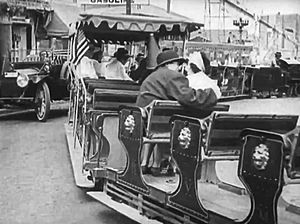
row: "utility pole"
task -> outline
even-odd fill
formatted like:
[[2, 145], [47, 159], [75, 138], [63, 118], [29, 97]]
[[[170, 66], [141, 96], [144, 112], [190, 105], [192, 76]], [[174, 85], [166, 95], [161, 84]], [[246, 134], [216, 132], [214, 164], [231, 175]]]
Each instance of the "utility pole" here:
[[[247, 20], [243, 20], [241, 17], [239, 20], [235, 20], [233, 21], [233, 25], [238, 26], [239, 28], [239, 36], [240, 34], [239, 40], [239, 44], [244, 44], [244, 42], [242, 38], [243, 28], [249, 24], [249, 21]], [[239, 52], [239, 56], [238, 63], [241, 64], [242, 60], [242, 51], [240, 48]]]
[[167, 13], [170, 13], [171, 9], [171, 0], [167, 0]]
[[126, 0], [126, 15], [131, 15], [131, 0]]

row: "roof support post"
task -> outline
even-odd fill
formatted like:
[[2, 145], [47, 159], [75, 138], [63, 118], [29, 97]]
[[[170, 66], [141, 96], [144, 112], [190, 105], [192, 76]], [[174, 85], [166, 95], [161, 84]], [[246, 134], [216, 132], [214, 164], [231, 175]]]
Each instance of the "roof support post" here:
[[131, 0], [126, 0], [126, 13], [127, 15], [131, 15]]
[[167, 0], [167, 13], [170, 13], [171, 9], [171, 0]]

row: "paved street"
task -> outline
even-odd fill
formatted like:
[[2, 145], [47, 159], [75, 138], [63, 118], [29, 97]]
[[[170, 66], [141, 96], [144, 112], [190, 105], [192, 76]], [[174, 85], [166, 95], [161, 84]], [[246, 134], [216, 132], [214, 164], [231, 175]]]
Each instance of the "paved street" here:
[[[117, 224], [121, 223], [130, 224], [134, 223], [127, 218], [95, 201], [85, 194], [85, 190], [76, 187], [74, 182], [69, 155], [66, 142], [64, 124], [67, 118], [67, 110], [57, 110], [51, 112], [51, 118], [45, 123], [38, 122], [32, 112], [21, 115], [16, 115], [4, 118], [0, 118], [0, 156], [1, 160], [0, 165], [0, 223], [7, 224], [67, 224], [71, 223], [102, 224]], [[231, 105], [230, 112], [235, 113], [256, 113], [279, 114], [294, 114], [299, 115], [300, 107], [300, 98], [278, 98], [280, 99], [249, 100], [239, 101], [228, 103]]]
[[0, 223], [3, 224], [51, 224], [79, 224], [83, 223], [90, 224], [117, 224], [122, 223], [129, 224], [133, 222], [90, 198], [85, 194], [85, 190], [77, 188], [74, 183], [64, 131], [64, 123], [66, 120], [67, 111], [55, 111], [51, 113], [51, 118], [45, 123], [41, 123], [36, 120], [34, 113], [28, 113], [24, 115], [17, 115], [6, 118], [1, 118], [0, 123], [0, 156], [1, 160], [0, 165]]

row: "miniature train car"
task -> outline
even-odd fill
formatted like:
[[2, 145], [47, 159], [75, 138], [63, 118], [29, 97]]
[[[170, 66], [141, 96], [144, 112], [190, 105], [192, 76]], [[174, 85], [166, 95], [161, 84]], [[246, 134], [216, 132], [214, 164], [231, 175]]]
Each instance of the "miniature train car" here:
[[[297, 126], [298, 116], [293, 115], [243, 114], [228, 113], [229, 107], [224, 101], [240, 98], [234, 96], [246, 93], [248, 98], [254, 90], [261, 91], [258, 80], [273, 80], [267, 90], [269, 92], [281, 88], [282, 76], [278, 69], [272, 68], [268, 69], [248, 68], [238, 71], [234, 68], [224, 68], [221, 77], [225, 85], [235, 92], [223, 98], [213, 107], [200, 110], [185, 107], [174, 101], [154, 101], [148, 108], [141, 108], [134, 105], [139, 91], [139, 84], [122, 80], [88, 79], [81, 77], [71, 64], [68, 69], [71, 79], [69, 118], [66, 130], [71, 160], [77, 186], [90, 188], [88, 194], [102, 203], [140, 223], [187, 223], [191, 224], [208, 223], [218, 224], [229, 223], [258, 223], [262, 224], [279, 223], [298, 223], [300, 213], [287, 211], [289, 204], [284, 202], [282, 190], [285, 183], [285, 178], [299, 179], [299, 130]], [[141, 15], [124, 15], [125, 20], [109, 16], [88, 14], [76, 25], [85, 32], [87, 37], [100, 43], [112, 42], [119, 44], [124, 42], [147, 40], [151, 32], [157, 38], [173, 35], [184, 36], [197, 25], [186, 21], [174, 24], [174, 20], [145, 18]], [[148, 145], [165, 149], [166, 166], [162, 166], [162, 171], [159, 176], [143, 172], [141, 165], [141, 157]], [[217, 176], [216, 169], [219, 161], [232, 161], [238, 163], [237, 175], [240, 181], [240, 186], [230, 186], [232, 190], [227, 190], [221, 186], [229, 185]], [[235, 171], [227, 170], [232, 175]], [[231, 75], [234, 79], [229, 82]], [[147, 23], [151, 20], [151, 26]]]

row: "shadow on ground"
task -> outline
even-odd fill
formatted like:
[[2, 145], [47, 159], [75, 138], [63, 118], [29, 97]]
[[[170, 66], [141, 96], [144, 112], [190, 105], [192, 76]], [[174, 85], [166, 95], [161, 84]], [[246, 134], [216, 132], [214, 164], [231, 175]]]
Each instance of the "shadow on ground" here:
[[[0, 121], [13, 120], [33, 121], [35, 121], [39, 122], [36, 117], [36, 115], [34, 111], [29, 111], [22, 113], [18, 114], [8, 115], [3, 115], [0, 117]], [[49, 121], [56, 118], [67, 116], [68, 112], [68, 110], [66, 109], [57, 109], [55, 110], [51, 110], [48, 120]]]

